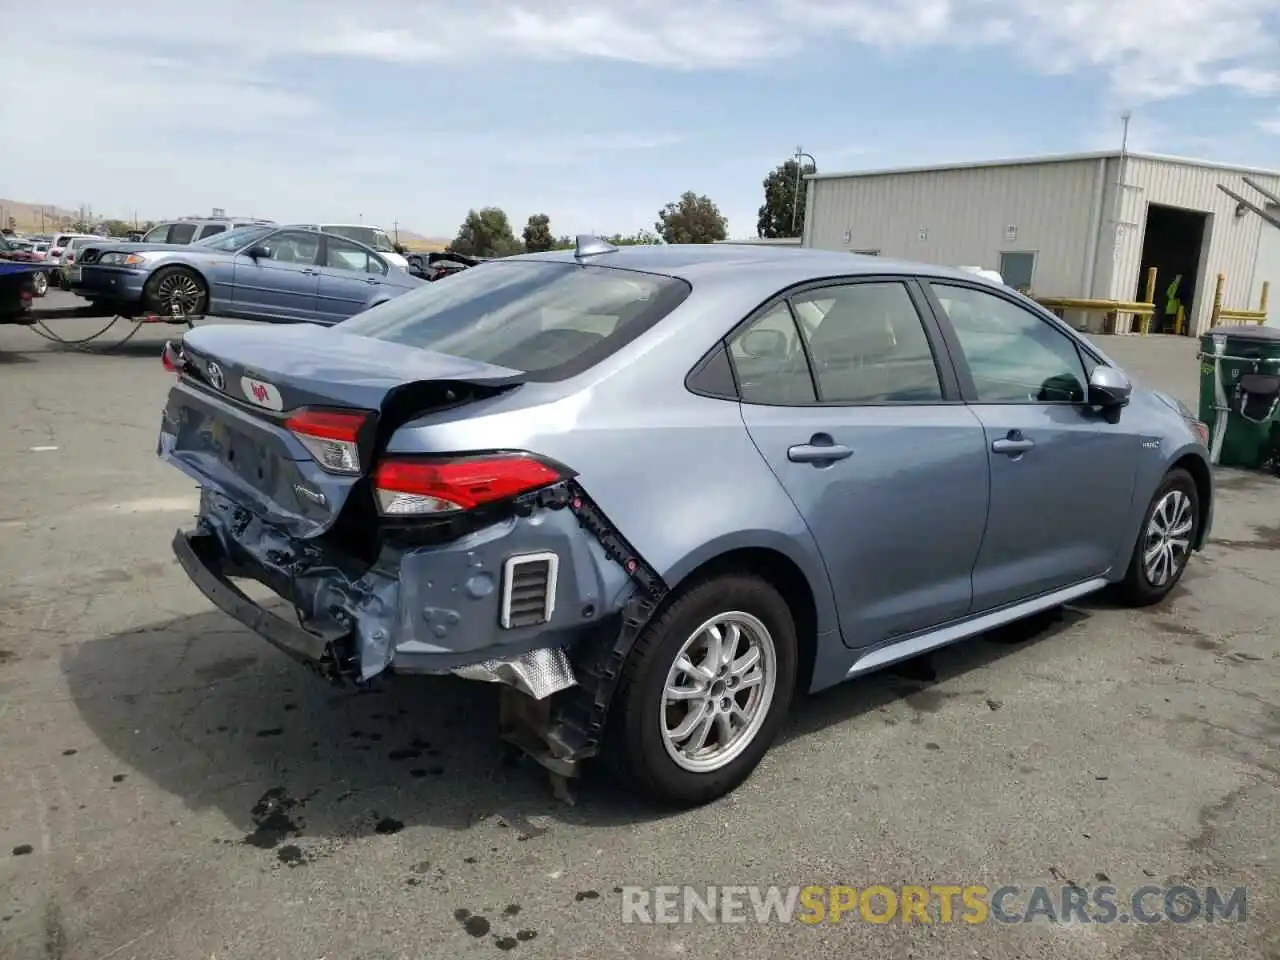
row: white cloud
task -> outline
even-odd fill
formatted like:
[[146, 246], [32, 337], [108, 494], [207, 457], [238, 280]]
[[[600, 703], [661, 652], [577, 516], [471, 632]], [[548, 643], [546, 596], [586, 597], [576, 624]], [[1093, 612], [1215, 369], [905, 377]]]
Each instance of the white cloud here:
[[1272, 116], [1261, 120], [1257, 122], [1257, 126], [1265, 132], [1280, 136], [1280, 111]]
[[[1266, 99], [1280, 94], [1280, 9], [1275, 0], [926, 0], [471, 0], [462, 3], [367, 0], [360, 4], [330, 0], [142, 0], [121, 4], [81, 4], [50, 33], [39, 4], [0, 0], [5, 33], [24, 40], [6, 45], [5, 64], [10, 75], [41, 77], [41, 98], [9, 97], [0, 102], [0, 169], [7, 180], [39, 192], [23, 199], [122, 205], [147, 197], [154, 215], [174, 206], [271, 207], [312, 216], [354, 216], [347, 206], [398, 212], [409, 187], [458, 182], [483, 167], [518, 193], [575, 154], [607, 156], [674, 146], [683, 134], [656, 118], [650, 126], [621, 108], [615, 116], [583, 116], [580, 128], [531, 137], [490, 130], [478, 103], [474, 128], [459, 130], [430, 129], [430, 119], [414, 116], [390, 129], [323, 103], [307, 81], [314, 74], [382, 64], [439, 67], [441, 94], [450, 96], [449, 68], [485, 65], [508, 72], [523, 61], [610, 61], [676, 71], [739, 71], [766, 78], [820, 43], [894, 51], [978, 47], [1043, 74], [1087, 74], [1105, 79], [1116, 103], [1130, 106], [1216, 87]], [[641, 202], [620, 187], [599, 187], [610, 210], [659, 208], [662, 198]], [[459, 202], [432, 186], [413, 194], [423, 213]], [[857, 144], [819, 154], [827, 169], [871, 149]], [[526, 201], [533, 207], [571, 192], [559, 181]], [[733, 217], [737, 234], [755, 221], [745, 215]], [[1280, 123], [1273, 117], [1258, 124], [1274, 133]]]

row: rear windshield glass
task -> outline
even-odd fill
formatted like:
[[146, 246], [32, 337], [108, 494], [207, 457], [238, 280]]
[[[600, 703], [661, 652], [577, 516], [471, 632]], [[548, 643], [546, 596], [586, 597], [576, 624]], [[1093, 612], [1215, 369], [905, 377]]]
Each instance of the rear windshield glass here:
[[691, 288], [683, 280], [645, 273], [560, 262], [508, 260], [483, 264], [391, 300], [342, 322], [339, 329], [355, 334], [503, 366], [530, 374], [532, 379], [551, 380], [572, 376], [599, 362], [666, 316], [686, 298]]

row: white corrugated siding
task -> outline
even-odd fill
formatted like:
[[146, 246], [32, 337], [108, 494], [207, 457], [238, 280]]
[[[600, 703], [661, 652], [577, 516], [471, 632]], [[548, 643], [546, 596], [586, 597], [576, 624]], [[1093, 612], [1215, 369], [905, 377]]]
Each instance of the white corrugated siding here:
[[[1109, 296], [1126, 301], [1142, 295], [1139, 274], [1148, 203], [1155, 203], [1211, 213], [1206, 229], [1208, 251], [1197, 281], [1193, 310], [1196, 334], [1208, 328], [1217, 273], [1225, 273], [1224, 306], [1233, 309], [1256, 309], [1256, 302], [1250, 302], [1255, 262], [1262, 228], [1271, 229], [1253, 212], [1238, 219], [1234, 214], [1237, 203], [1217, 188], [1221, 182], [1243, 196], [1260, 200], [1257, 193], [1243, 183], [1240, 173], [1218, 168], [1129, 157], [1122, 202], [1112, 221], [1116, 238]], [[1255, 176], [1251, 178], [1273, 192], [1280, 192], [1280, 177]], [[1113, 169], [1119, 174], [1119, 161], [1111, 161]], [[1166, 277], [1157, 282], [1161, 290], [1167, 283]]]
[[[805, 241], [808, 246], [838, 250], [878, 250], [882, 256], [955, 266], [973, 265], [999, 270], [1001, 251], [1035, 251], [1033, 292], [1047, 296], [1080, 296], [1084, 285], [1099, 160], [1089, 159], [1071, 161], [811, 180]], [[1016, 240], [1006, 241], [1006, 227], [1017, 226]]]

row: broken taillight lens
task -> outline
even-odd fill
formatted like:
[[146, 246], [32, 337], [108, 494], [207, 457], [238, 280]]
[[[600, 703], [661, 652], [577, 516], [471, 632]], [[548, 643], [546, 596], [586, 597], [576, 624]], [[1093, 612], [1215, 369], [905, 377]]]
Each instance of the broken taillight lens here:
[[374, 484], [380, 511], [386, 516], [406, 518], [423, 517], [465, 511], [506, 500], [556, 483], [569, 478], [564, 470], [530, 454], [514, 453], [510, 454], [487, 454], [447, 459], [387, 459], [379, 464], [374, 475]]
[[283, 425], [298, 438], [322, 468], [331, 473], [357, 475], [362, 471], [359, 444], [360, 435], [370, 416], [366, 411], [352, 411], [303, 409], [289, 416]]

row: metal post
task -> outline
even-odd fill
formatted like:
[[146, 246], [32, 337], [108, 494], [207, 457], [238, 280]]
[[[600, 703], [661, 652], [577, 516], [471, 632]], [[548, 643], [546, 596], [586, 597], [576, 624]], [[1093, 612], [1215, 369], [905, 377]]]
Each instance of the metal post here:
[[1222, 304], [1225, 281], [1225, 275], [1220, 272], [1217, 276], [1211, 315], [1210, 322], [1210, 329], [1214, 328], [1218, 326], [1221, 318]]
[[1268, 305], [1270, 281], [1264, 281], [1261, 288], [1259, 306], [1259, 312], [1263, 315], [1259, 318], [1258, 325], [1266, 324]]
[[816, 173], [816, 159], [804, 152], [801, 147], [797, 146], [794, 159], [797, 167], [793, 199], [793, 212], [790, 232], [792, 237], [796, 236], [796, 230], [798, 214], [798, 203], [800, 192], [800, 187], [803, 175], [803, 168], [802, 159], [809, 159]]

